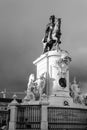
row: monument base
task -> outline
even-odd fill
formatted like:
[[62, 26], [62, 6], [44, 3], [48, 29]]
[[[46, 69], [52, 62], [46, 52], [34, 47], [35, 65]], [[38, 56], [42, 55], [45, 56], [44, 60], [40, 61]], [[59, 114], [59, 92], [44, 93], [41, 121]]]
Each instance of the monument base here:
[[62, 107], [67, 106], [69, 107], [74, 105], [72, 105], [73, 103], [73, 101], [71, 97], [69, 96], [66, 97], [66, 96], [53, 95], [49, 97], [49, 104], [53, 106], [53, 105], [58, 107], [58, 106]]

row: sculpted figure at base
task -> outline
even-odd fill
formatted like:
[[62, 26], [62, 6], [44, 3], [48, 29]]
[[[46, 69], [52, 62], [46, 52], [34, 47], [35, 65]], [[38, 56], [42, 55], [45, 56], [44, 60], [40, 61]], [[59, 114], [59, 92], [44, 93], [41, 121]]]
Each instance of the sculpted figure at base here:
[[75, 77], [73, 83], [71, 86], [71, 93], [70, 93], [73, 98], [74, 103], [75, 102], [78, 102], [79, 98], [79, 96], [81, 93], [79, 86], [76, 82], [76, 81]]
[[33, 92], [33, 91], [35, 87], [34, 81], [35, 79], [34, 74], [31, 74], [29, 77], [29, 79], [27, 87], [27, 98], [29, 98], [31, 100], [35, 100], [35, 96]]
[[53, 47], [60, 44], [61, 43], [60, 39], [61, 35], [60, 24], [61, 26], [61, 19], [57, 19], [54, 14], [53, 16], [52, 14], [52, 16], [50, 16], [49, 21], [51, 21], [47, 24], [45, 32], [45, 36], [42, 40], [43, 46], [43, 53], [44, 53], [53, 49]]
[[74, 77], [74, 81], [70, 88], [70, 96], [74, 99], [72, 100], [76, 103], [78, 103], [82, 104], [87, 105], [87, 96], [86, 98], [85, 94], [82, 93], [80, 89], [79, 84], [78, 85], [75, 78]]
[[27, 97], [31, 99], [29, 100], [34, 99], [32, 100], [36, 99], [36, 100], [41, 98], [41, 97], [43, 93], [44, 87], [45, 89], [46, 79], [46, 73], [43, 73], [40, 77], [39, 79], [35, 80], [34, 74], [31, 74], [29, 77], [28, 85], [27, 90]]
[[35, 79], [34, 74], [30, 74], [28, 84], [28, 88], [30, 91], [33, 86], [34, 88], [34, 81]]
[[46, 81], [46, 73], [44, 73], [40, 76], [41, 77], [34, 82], [37, 84], [37, 88], [39, 91], [40, 97], [40, 99], [43, 93], [44, 87], [45, 89]]

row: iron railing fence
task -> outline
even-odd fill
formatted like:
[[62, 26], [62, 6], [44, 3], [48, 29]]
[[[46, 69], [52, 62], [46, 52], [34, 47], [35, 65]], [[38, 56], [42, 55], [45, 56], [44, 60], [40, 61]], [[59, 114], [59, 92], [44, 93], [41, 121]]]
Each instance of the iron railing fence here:
[[21, 106], [17, 106], [17, 116], [16, 129], [23, 129], [26, 130], [24, 129], [33, 130], [40, 130], [41, 126], [41, 105], [23, 105]]
[[6, 130], [8, 130], [9, 126], [10, 116], [10, 110], [0, 110], [0, 129], [3, 129], [1, 128], [6, 127]]
[[76, 130], [80, 129], [83, 130], [87, 130], [87, 110], [85, 109], [70, 108], [66, 108], [60, 107], [62, 108], [58, 107], [48, 107], [48, 130], [58, 130], [56, 129], [60, 130], [67, 129], [71, 130], [75, 130], [76, 128]]

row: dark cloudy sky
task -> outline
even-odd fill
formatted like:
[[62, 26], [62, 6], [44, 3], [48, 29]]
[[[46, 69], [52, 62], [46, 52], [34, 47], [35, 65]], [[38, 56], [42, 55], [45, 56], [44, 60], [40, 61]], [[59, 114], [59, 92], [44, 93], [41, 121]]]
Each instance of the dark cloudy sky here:
[[35, 67], [32, 62], [38, 57], [41, 55], [42, 51], [42, 46], [41, 41], [44, 35], [46, 25], [49, 21], [49, 19], [50, 15], [54, 14], [57, 18], [60, 17], [62, 18], [62, 36], [61, 40], [62, 40], [61, 48], [67, 50], [70, 54], [72, 58], [72, 61], [70, 67], [70, 79], [71, 81], [74, 76], [77, 76], [77, 80], [81, 82], [81, 87], [83, 91], [87, 90], [87, 1], [85, 0], [0, 0], [0, 90], [6, 88], [8, 92], [9, 91], [22, 91], [26, 90], [27, 86], [28, 78], [29, 74], [34, 73], [35, 71]]

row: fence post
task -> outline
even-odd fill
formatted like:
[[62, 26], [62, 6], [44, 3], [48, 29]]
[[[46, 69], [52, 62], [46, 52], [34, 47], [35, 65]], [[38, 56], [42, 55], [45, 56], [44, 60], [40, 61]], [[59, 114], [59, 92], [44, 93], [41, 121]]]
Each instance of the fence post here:
[[18, 103], [15, 99], [9, 104], [10, 114], [10, 119], [9, 126], [9, 130], [16, 130], [16, 126], [17, 116], [17, 107]]
[[45, 99], [40, 102], [41, 104], [41, 130], [48, 130], [48, 121], [47, 116], [48, 118], [47, 108], [49, 104], [48, 100], [46, 99], [48, 98], [43, 98]]

